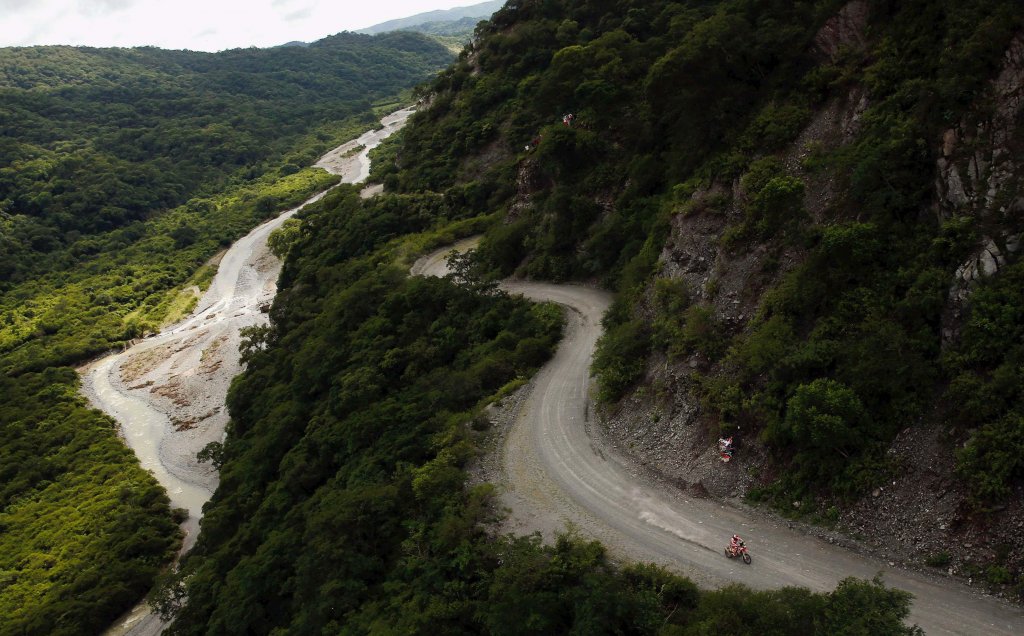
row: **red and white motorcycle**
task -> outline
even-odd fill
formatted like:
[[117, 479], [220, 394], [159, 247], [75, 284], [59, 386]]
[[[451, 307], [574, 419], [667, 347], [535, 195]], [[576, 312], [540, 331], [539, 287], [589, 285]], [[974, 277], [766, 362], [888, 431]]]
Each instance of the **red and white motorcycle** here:
[[732, 545], [725, 547], [725, 554], [729, 559], [733, 558], [740, 557], [745, 564], [751, 564], [752, 560], [747, 548], [743, 542], [740, 542], [737, 546], [733, 547]]
[[733, 443], [733, 437], [731, 436], [727, 438], [720, 438], [718, 442], [718, 450], [722, 462], [729, 462], [732, 458], [734, 450]]

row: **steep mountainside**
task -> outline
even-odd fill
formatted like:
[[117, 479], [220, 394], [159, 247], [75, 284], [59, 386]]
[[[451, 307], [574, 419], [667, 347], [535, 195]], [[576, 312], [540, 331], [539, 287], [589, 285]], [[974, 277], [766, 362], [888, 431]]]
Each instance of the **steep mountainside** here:
[[[1020, 357], [1024, 350], [1018, 254], [1024, 204], [1020, 188], [1022, 14], [1015, 2], [856, 1], [679, 3], [510, 1], [460, 59], [433, 86], [430, 107], [419, 114], [382, 178], [397, 191], [439, 190], [506, 213], [484, 239], [475, 264], [483, 274], [598, 281], [619, 291], [596, 362], [608, 434], [669, 479], [696, 493], [766, 500], [788, 514], [838, 526], [913, 564], [939, 567], [1019, 591], [1024, 559], [1022, 493], [1024, 469]], [[719, 435], [733, 435], [740, 447], [734, 462], [724, 466], [713, 449]]]
[[381, 633], [506, 634], [750, 634], [783, 633], [920, 634], [900, 622], [908, 615], [909, 595], [869, 581], [845, 580], [830, 594], [794, 588], [755, 592], [738, 585], [706, 593], [691, 582], [651, 565], [613, 566], [601, 545], [568, 534], [545, 546], [538, 537], [494, 536], [494, 488], [486, 483], [467, 489], [465, 468], [490, 424], [483, 407], [515, 390], [546, 359], [559, 335], [561, 311], [552, 305], [530, 305], [473, 276], [466, 261], [454, 261], [455, 274], [444, 279], [409, 277], [409, 256], [478, 232], [497, 221], [462, 191], [386, 194], [364, 201], [355, 188], [340, 187], [314, 208], [304, 210], [291, 243], [268, 327], [251, 332], [242, 350], [247, 371], [233, 383], [228, 401], [232, 419], [226, 442], [208, 447], [221, 469], [221, 485], [206, 508], [198, 543], [176, 575], [167, 578], [153, 602], [165, 616], [174, 618], [171, 634]]
[[[1018, 503], [1021, 471], [1015, 446], [1020, 335], [1012, 252], [1013, 198], [996, 214], [937, 213], [936, 180], [955, 166], [967, 202], [994, 180], [965, 153], [1020, 118], [991, 119], [1022, 20], [1016, 1], [788, 1], [512, 0], [493, 17], [458, 61], [422, 92], [425, 104], [401, 137], [375, 155], [386, 193], [368, 201], [343, 188], [300, 216], [268, 328], [251, 333], [243, 352], [248, 366], [228, 397], [233, 420], [226, 443], [211, 448], [224, 478], [206, 513], [198, 546], [155, 599], [161, 611], [176, 618], [171, 633], [369, 633], [906, 634], [907, 597], [873, 582], [846, 581], [828, 595], [795, 588], [755, 593], [739, 585], [709, 592], [653, 566], [614, 566], [599, 545], [568, 535], [545, 547], [538, 538], [490, 537], [495, 513], [489, 485], [467, 489], [464, 469], [489, 423], [482, 408], [518, 387], [546, 357], [557, 334], [557, 313], [507, 298], [486, 281], [509, 275], [595, 282], [618, 291], [597, 361], [608, 433], [693, 494], [746, 494], [834, 522], [889, 484], [926, 467], [959, 492], [961, 523], [984, 533], [999, 500]], [[442, 281], [408, 278], [408, 256], [486, 229], [477, 256], [455, 260], [455, 275]], [[1012, 542], [979, 567], [996, 584], [1019, 577], [1020, 544]], [[899, 450], [904, 435], [937, 430], [935, 456], [914, 457], [927, 449]], [[735, 433], [741, 448], [728, 466], [714, 460], [713, 444], [721, 433]], [[953, 281], [974, 281], [959, 307]], [[984, 400], [964, 410], [956, 397], [968, 394]], [[914, 555], [944, 561], [924, 543]]]

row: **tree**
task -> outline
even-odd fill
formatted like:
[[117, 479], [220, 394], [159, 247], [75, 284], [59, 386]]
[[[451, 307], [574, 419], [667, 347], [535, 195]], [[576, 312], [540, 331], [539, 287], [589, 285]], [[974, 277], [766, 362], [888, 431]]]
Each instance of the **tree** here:
[[175, 248], [182, 249], [191, 245], [196, 241], [199, 235], [196, 229], [191, 226], [183, 223], [169, 233], [174, 240]]
[[841, 383], [827, 378], [820, 378], [808, 384], [799, 385], [787, 404], [784, 426], [789, 438], [798, 448], [819, 451], [825, 456], [834, 452], [846, 458], [863, 446], [869, 432], [867, 415], [856, 393]]
[[923, 636], [924, 632], [916, 625], [908, 627], [903, 622], [909, 615], [912, 596], [909, 592], [885, 588], [879, 575], [871, 581], [849, 578], [842, 580], [834, 591], [828, 594], [828, 600], [822, 614], [817, 621], [815, 632], [832, 636]]
[[273, 255], [283, 260], [286, 258], [292, 247], [299, 239], [301, 235], [301, 221], [294, 218], [289, 218], [283, 222], [281, 226], [276, 229], [268, 236], [267, 243], [268, 247]]

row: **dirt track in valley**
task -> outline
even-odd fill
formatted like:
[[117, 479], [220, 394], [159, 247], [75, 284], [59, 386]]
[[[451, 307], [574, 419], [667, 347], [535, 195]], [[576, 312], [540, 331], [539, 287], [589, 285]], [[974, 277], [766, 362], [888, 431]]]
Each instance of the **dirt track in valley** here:
[[[254, 229], [224, 253], [212, 284], [189, 317], [121, 353], [108, 356], [82, 369], [83, 391], [93, 404], [120, 422], [122, 436], [139, 458], [144, 468], [152, 472], [167, 490], [173, 506], [188, 510], [183, 552], [194, 546], [204, 503], [209, 500], [219, 481], [212, 465], [198, 462], [195, 455], [210, 442], [222, 441], [229, 417], [224, 404], [231, 379], [242, 370], [239, 359], [240, 329], [268, 322], [263, 310], [274, 298], [281, 262], [266, 249], [267, 236], [302, 207], [323, 197], [326, 191]], [[405, 109], [383, 118], [380, 127], [326, 154], [316, 165], [341, 176], [344, 183], [358, 183], [368, 178], [370, 163], [367, 153], [404, 124], [413, 110]], [[106, 632], [110, 636], [124, 634], [147, 636], [160, 633], [164, 625], [141, 603]]]
[[[737, 504], [689, 497], [668, 486], [650, 481], [641, 467], [634, 466], [601, 439], [590, 389], [590, 365], [602, 318], [612, 299], [608, 293], [594, 288], [512, 280], [502, 287], [532, 300], [554, 302], [566, 307], [567, 322], [563, 341], [553, 359], [533, 378], [496, 459], [501, 502], [510, 510], [508, 529], [521, 535], [539, 531], [549, 539], [571, 524], [584, 536], [600, 539], [616, 558], [661, 564], [711, 588], [739, 582], [760, 589], [802, 585], [817, 591], [831, 591], [841, 579], [851, 576], [869, 579], [881, 573], [886, 584], [915, 594], [910, 620], [930, 634], [985, 635], [1024, 635], [1024, 611], [948, 578], [904, 570], [790, 528], [787, 522]], [[751, 566], [724, 557], [723, 550], [733, 532], [744, 537], [754, 558]], [[411, 273], [421, 275], [444, 275], [446, 247], [418, 260]], [[476, 242], [470, 238], [455, 245], [461, 252], [471, 248]]]

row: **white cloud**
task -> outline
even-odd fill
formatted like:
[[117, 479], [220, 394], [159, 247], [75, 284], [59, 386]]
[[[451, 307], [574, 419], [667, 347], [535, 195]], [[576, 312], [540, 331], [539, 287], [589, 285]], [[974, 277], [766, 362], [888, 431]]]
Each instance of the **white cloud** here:
[[32, 0], [0, 0], [0, 15], [6, 14], [12, 12], [18, 11], [32, 4]]
[[92, 17], [104, 17], [110, 14], [127, 9], [133, 5], [138, 0], [81, 0], [78, 4], [78, 11], [84, 15]]
[[167, 48], [185, 48], [210, 51], [251, 46], [271, 46], [294, 40], [312, 41], [345, 30], [356, 30], [377, 23], [426, 11], [470, 5], [481, 0], [344, 0], [158, 0], [0, 0], [0, 46], [19, 46], [39, 44], [61, 44], [99, 46], [128, 46], [151, 45]]
[[287, 14], [282, 18], [286, 21], [290, 22], [298, 20], [302, 20], [311, 17], [313, 13], [313, 7], [307, 7]]

